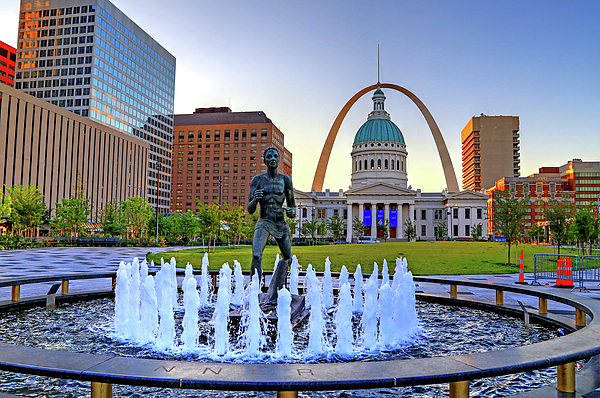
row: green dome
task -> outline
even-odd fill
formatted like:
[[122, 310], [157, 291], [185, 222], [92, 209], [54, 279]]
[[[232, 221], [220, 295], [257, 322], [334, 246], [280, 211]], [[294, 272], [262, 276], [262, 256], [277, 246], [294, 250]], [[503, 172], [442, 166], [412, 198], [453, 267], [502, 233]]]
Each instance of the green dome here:
[[383, 119], [372, 119], [367, 121], [360, 127], [355, 136], [353, 144], [354, 145], [366, 142], [391, 142], [400, 143], [405, 145], [404, 137], [400, 130], [391, 120]]

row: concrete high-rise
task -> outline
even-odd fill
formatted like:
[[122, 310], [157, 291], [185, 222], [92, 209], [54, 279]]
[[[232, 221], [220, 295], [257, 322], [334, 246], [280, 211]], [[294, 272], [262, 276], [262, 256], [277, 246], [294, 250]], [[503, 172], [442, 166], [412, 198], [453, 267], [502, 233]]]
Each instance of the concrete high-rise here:
[[15, 87], [32, 95], [131, 135], [141, 138], [149, 143], [147, 186], [142, 187], [150, 203], [156, 205], [158, 200], [159, 211], [168, 212], [170, 207], [173, 109], [175, 74], [175, 58], [127, 16], [108, 0], [47, 0], [40, 2], [21, 0], [21, 7], [17, 54], [17, 72], [15, 78]]
[[462, 188], [477, 191], [482, 191], [495, 186], [495, 182], [504, 177], [520, 177], [519, 117], [515, 116], [489, 116], [483, 115], [472, 118], [463, 129], [461, 134], [462, 142]]
[[107, 202], [119, 202], [139, 193], [130, 191], [127, 185], [146, 186], [149, 143], [139, 138], [109, 127], [91, 119], [80, 116], [11, 87], [0, 84], [0, 192], [7, 194], [6, 186], [21, 185], [25, 186], [32, 185], [39, 186], [47, 207], [52, 210], [51, 217], [55, 216], [56, 203], [63, 198], [71, 198], [75, 193], [74, 187], [80, 177], [84, 180], [93, 218]]
[[292, 176], [292, 154], [284, 146], [284, 135], [262, 111], [250, 112], [232, 112], [228, 107], [223, 108], [197, 108], [193, 114], [175, 115], [175, 141], [173, 153], [173, 190], [171, 203], [173, 212], [183, 212], [196, 210], [197, 201], [204, 204], [219, 202], [245, 206], [252, 177], [266, 171], [261, 154], [269, 146], [276, 146], [280, 152], [279, 172]]

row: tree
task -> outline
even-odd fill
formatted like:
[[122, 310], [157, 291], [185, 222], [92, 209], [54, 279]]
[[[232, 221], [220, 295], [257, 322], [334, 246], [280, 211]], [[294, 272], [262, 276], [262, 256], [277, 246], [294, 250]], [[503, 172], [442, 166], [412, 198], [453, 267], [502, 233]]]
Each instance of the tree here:
[[448, 231], [447, 226], [445, 222], [444, 222], [437, 224], [434, 229], [436, 240], [444, 240], [446, 239], [448, 235]]
[[153, 209], [146, 200], [138, 196], [135, 196], [121, 202], [120, 210], [121, 210], [123, 225], [126, 229], [127, 237], [137, 237], [140, 241], [148, 236], [148, 224], [153, 215]]
[[198, 201], [198, 205], [196, 213], [200, 221], [200, 235], [208, 239], [208, 247], [210, 251], [210, 242], [213, 241], [213, 251], [214, 251], [217, 238], [221, 227], [222, 215], [222, 210], [217, 202], [207, 205], [205, 205]]
[[409, 219], [408, 218], [404, 224], [405, 228], [404, 233], [407, 238], [409, 242], [415, 239], [416, 239], [416, 229], [414, 223]]
[[317, 224], [317, 234], [322, 238], [323, 238], [327, 235], [328, 229], [328, 225], [326, 220], [323, 220]]
[[75, 193], [74, 197], [70, 198], [62, 198], [60, 203], [56, 202], [56, 216], [52, 224], [59, 232], [61, 236], [78, 237], [83, 228], [82, 224], [87, 222], [91, 212], [90, 203], [85, 194], [85, 184], [79, 174], [77, 183], [74, 187]]
[[295, 218], [292, 218], [286, 217], [286, 222], [288, 225], [290, 233], [290, 239], [293, 239], [293, 235], [295, 234], [297, 228], [298, 222], [299, 221]]
[[344, 219], [337, 214], [336, 214], [327, 221], [327, 227], [334, 241], [338, 241], [342, 239], [346, 231], [346, 223]]
[[358, 216], [354, 216], [353, 220], [352, 221], [352, 232], [354, 237], [358, 239], [360, 237], [364, 235], [365, 231], [365, 227], [363, 221], [360, 220]]
[[315, 219], [307, 221], [302, 225], [302, 231], [303, 235], [308, 235], [310, 236], [313, 243], [314, 243], [316, 237], [318, 226], [318, 221]]
[[572, 226], [572, 232], [577, 241], [581, 243], [585, 249], [587, 244], [587, 254], [590, 254], [592, 245], [597, 241], [600, 228], [600, 223], [598, 219], [594, 217], [594, 211], [590, 207], [586, 208], [580, 208], [576, 214]]
[[493, 227], [501, 236], [505, 238], [506, 245], [508, 246], [508, 266], [511, 262], [510, 254], [512, 245], [520, 243], [521, 241], [524, 220], [527, 213], [527, 206], [529, 202], [528, 196], [518, 197], [507, 191], [494, 191], [493, 202]]
[[389, 220], [386, 219], [382, 225], [378, 226], [377, 225], [377, 229], [380, 231], [381, 237], [385, 242], [389, 238], [389, 234], [390, 228]]
[[231, 205], [227, 205], [223, 217], [227, 224], [229, 228], [227, 236], [232, 239], [235, 247], [237, 239], [238, 245], [243, 233], [245, 218], [245, 212], [243, 207], [239, 206]]
[[552, 243], [557, 246], [559, 256], [561, 246], [564, 246], [571, 238], [571, 231], [570, 227], [573, 210], [573, 205], [569, 202], [560, 201], [562, 202], [553, 202], [551, 206], [545, 209], [545, 215], [548, 222]]
[[479, 241], [481, 238], [483, 233], [482, 229], [482, 225], [483, 224], [479, 223], [476, 225], [471, 226], [471, 235], [474, 241]]
[[42, 224], [44, 218], [46, 207], [43, 201], [43, 196], [39, 191], [40, 187], [32, 185], [25, 187], [19, 185], [15, 185], [11, 187], [5, 186], [10, 195], [11, 210], [9, 219], [13, 227], [13, 232], [19, 233], [24, 232], [33, 235], [34, 231]]
[[100, 221], [103, 225], [103, 235], [106, 237], [117, 237], [122, 235], [125, 231], [123, 224], [122, 215], [120, 209], [118, 205], [112, 202], [107, 202], [104, 207]]
[[532, 241], [534, 241], [539, 244], [539, 243], [544, 237], [544, 228], [538, 223], [534, 223], [529, 230], [528, 233]]
[[10, 197], [5, 197], [0, 191], [0, 217], [10, 217], [11, 209], [12, 211]]

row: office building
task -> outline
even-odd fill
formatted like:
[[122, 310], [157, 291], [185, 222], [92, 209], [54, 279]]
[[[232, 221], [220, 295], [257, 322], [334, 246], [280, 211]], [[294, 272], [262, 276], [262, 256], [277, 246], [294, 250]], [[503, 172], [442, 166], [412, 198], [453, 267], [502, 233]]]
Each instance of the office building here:
[[146, 141], [71, 112], [8, 86], [0, 85], [0, 172], [2, 191], [6, 196], [6, 186], [20, 185], [27, 186], [32, 185], [39, 186], [46, 205], [55, 217], [56, 202], [74, 196], [78, 176], [81, 176], [86, 186], [86, 193], [91, 205], [92, 217], [108, 202], [117, 202], [140, 194], [129, 190], [128, 185], [143, 186], [147, 185], [147, 164], [149, 153], [149, 145]]
[[147, 186], [140, 187], [152, 205], [159, 204], [159, 211], [168, 212], [170, 205], [170, 186], [172, 147], [173, 104], [175, 75], [175, 58], [127, 16], [108, 0], [48, 0], [41, 2], [21, 0], [17, 53], [17, 72], [15, 76], [15, 87], [27, 93], [82, 116], [87, 117], [127, 134], [143, 139], [149, 143]]
[[472, 117], [463, 129], [461, 134], [462, 142], [462, 189], [482, 192], [489, 188], [494, 187], [496, 181], [504, 177], [520, 177], [519, 119], [517, 116], [489, 116], [482, 114], [478, 117]]
[[13, 47], [1, 41], [0, 42], [0, 82], [10, 86], [14, 86], [15, 71], [16, 53], [16, 49]]
[[593, 206], [596, 212], [600, 211], [600, 162], [596, 161], [583, 161], [580, 159], [574, 159], [563, 165], [558, 168], [563, 184], [567, 186], [570, 191], [575, 191], [575, 204], [579, 207], [586, 207]]
[[249, 112], [231, 112], [230, 108], [197, 108], [194, 113], [175, 115], [174, 120], [175, 139], [173, 153], [173, 165], [171, 211], [176, 212], [196, 211], [197, 200], [204, 205], [216, 202], [245, 206], [252, 177], [266, 171], [266, 167], [263, 163], [262, 152], [269, 146], [276, 146], [280, 152], [279, 172], [292, 176], [292, 154], [284, 147], [284, 135], [263, 111]]
[[522, 226], [524, 231], [528, 231], [534, 225], [538, 224], [543, 226], [547, 226], [547, 220], [544, 211], [555, 203], [562, 202], [575, 203], [575, 191], [569, 188], [568, 184], [564, 184], [560, 176], [558, 167], [544, 167], [539, 169], [539, 173], [535, 173], [525, 177], [505, 177], [498, 180], [492, 188], [486, 191], [490, 196], [488, 200], [488, 230], [491, 237], [496, 237], [499, 233], [493, 228], [494, 218], [494, 200], [500, 191], [507, 191], [513, 196], [519, 198], [528, 197], [527, 212]]

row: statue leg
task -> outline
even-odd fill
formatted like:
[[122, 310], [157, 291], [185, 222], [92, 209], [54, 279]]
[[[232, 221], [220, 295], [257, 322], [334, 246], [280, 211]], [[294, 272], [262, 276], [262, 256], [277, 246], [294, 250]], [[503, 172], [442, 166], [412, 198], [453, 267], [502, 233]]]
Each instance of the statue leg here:
[[251, 266], [251, 278], [255, 272], [258, 273], [259, 283], [262, 283], [262, 269], [261, 265], [262, 259], [262, 255], [268, 239], [269, 233], [263, 229], [259, 229], [254, 231], [253, 242], [253, 254]]
[[281, 239], [277, 239], [277, 242], [283, 257], [279, 262], [270, 284], [267, 292], [268, 302], [276, 305], [278, 295], [278, 291], [286, 285], [289, 267], [291, 260], [291, 244], [288, 234]]

